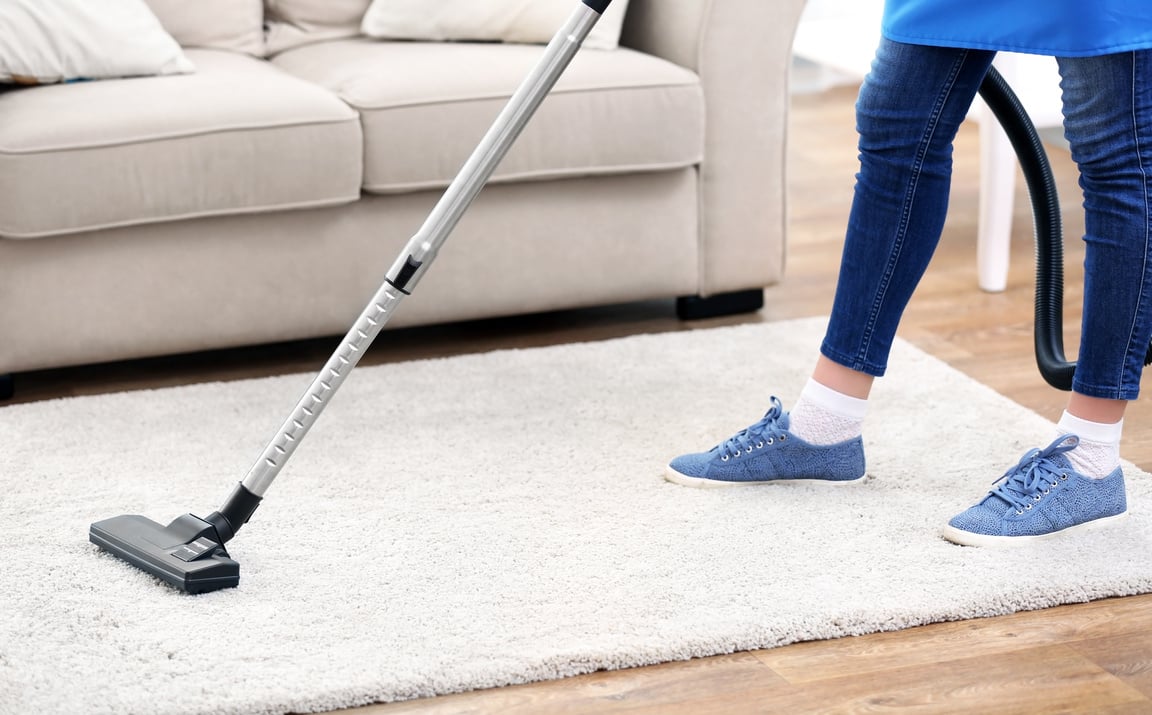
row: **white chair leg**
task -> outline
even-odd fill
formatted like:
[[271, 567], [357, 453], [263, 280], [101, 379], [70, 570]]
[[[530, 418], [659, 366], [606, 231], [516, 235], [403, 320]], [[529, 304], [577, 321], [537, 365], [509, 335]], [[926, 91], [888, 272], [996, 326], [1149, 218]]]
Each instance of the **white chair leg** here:
[[987, 107], [981, 105], [979, 122], [980, 134], [980, 173], [979, 221], [977, 247], [978, 280], [980, 288], [989, 292], [1003, 292], [1007, 284], [1017, 168], [1016, 156], [1007, 136]]

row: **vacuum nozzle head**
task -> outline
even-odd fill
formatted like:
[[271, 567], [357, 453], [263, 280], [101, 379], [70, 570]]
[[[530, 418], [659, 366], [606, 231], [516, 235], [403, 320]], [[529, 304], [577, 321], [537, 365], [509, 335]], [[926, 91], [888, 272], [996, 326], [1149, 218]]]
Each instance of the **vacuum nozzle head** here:
[[184, 514], [165, 526], [138, 515], [122, 515], [91, 524], [89, 534], [90, 541], [109, 553], [161, 579], [180, 590], [192, 594], [208, 592], [237, 586], [239, 581], [239, 564], [229, 557], [214, 525], [191, 514]]

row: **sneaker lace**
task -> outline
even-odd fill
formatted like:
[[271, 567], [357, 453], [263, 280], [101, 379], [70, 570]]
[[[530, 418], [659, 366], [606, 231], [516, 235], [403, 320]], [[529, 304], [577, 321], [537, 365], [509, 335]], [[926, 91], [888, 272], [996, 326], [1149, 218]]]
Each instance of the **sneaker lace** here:
[[1044, 449], [1032, 449], [1022, 457], [1018, 463], [997, 480], [991, 494], [999, 497], [1015, 508], [1017, 515], [1032, 509], [1034, 504], [1039, 501], [1068, 476], [1068, 467], [1064, 464], [1054, 461], [1054, 457], [1074, 449], [1078, 445], [1079, 439], [1076, 435], [1067, 434], [1058, 438]]
[[771, 407], [759, 421], [741, 431], [716, 447], [723, 458], [738, 457], [742, 454], [751, 452], [775, 441], [787, 439], [787, 429], [785, 417], [781, 401], [777, 397], [771, 396]]

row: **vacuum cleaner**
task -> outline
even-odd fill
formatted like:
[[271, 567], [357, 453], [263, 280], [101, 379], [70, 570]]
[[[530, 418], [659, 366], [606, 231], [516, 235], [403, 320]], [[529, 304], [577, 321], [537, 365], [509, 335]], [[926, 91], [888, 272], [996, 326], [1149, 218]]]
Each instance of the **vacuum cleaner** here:
[[[165, 526], [139, 515], [122, 515], [91, 524], [89, 539], [100, 548], [187, 593], [203, 593], [239, 585], [239, 566], [223, 547], [251, 517], [265, 493], [317, 418], [404, 297], [410, 294], [448, 236], [576, 52], [611, 0], [583, 0], [548, 45], [542, 58], [510, 100], [421, 227], [404, 248], [379, 289], [258, 459], [221, 508], [203, 518], [186, 513]], [[1038, 369], [1050, 386], [1070, 391], [1075, 363], [1065, 360], [1063, 344], [1063, 234], [1055, 182], [1042, 141], [1017, 96], [995, 68], [991, 68], [978, 90], [1007, 134], [1022, 167], [1033, 210], [1036, 251], [1036, 274], [1034, 342]], [[1145, 363], [1152, 361], [1152, 345]]]
[[187, 593], [202, 593], [238, 586], [240, 565], [228, 555], [224, 546], [251, 517], [274, 479], [405, 296], [410, 295], [449, 235], [578, 50], [612, 0], [583, 0], [548, 44], [541, 59], [518, 88], [415, 235], [407, 243], [379, 289], [242, 481], [238, 483], [222, 507], [203, 518], [186, 513], [165, 526], [139, 515], [122, 515], [90, 524], [89, 541], [109, 553]]

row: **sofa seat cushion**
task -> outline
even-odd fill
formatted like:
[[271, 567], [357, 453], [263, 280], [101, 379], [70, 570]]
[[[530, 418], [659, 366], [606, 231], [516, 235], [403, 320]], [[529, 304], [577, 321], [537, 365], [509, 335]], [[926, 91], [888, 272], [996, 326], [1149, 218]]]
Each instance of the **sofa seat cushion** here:
[[[313, 44], [284, 52], [272, 60], [277, 66], [332, 91], [360, 113], [364, 134], [364, 190], [374, 193], [393, 193], [445, 187], [454, 177], [509, 98], [539, 60], [544, 47], [506, 44], [397, 42], [353, 39]], [[703, 155], [704, 103], [698, 75], [671, 63], [629, 49], [607, 51], [587, 50], [578, 54], [491, 178], [493, 182], [626, 173], [677, 168], [699, 164]]]
[[25, 238], [193, 217], [344, 203], [360, 198], [362, 152], [360, 126], [356, 114], [330, 92], [281, 71], [264, 61], [225, 50], [186, 50], [197, 70], [194, 74], [37, 87], [0, 92], [0, 233], [0, 237]]

